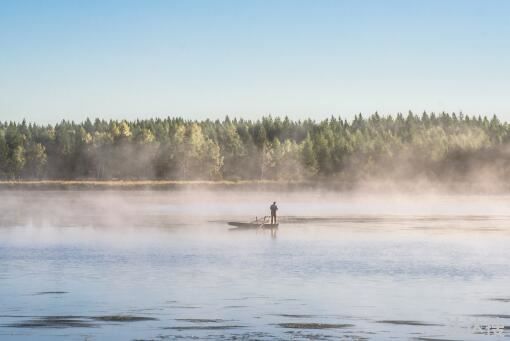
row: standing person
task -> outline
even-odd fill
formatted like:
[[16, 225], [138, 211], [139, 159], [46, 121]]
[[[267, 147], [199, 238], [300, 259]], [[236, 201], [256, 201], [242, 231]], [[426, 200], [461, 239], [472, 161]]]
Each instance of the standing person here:
[[274, 203], [270, 206], [271, 216], [271, 224], [276, 224], [276, 213], [278, 209], [276, 202], [272, 202]]

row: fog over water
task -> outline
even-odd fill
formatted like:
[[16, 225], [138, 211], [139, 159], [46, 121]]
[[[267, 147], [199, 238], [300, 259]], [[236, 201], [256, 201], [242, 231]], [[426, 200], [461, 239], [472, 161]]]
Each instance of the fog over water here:
[[[165, 340], [183, 339], [234, 340], [409, 340], [496, 340], [510, 335], [510, 195], [467, 195], [340, 192], [192, 191], [0, 191], [0, 340]], [[275, 236], [264, 230], [230, 231], [227, 221], [249, 221], [269, 214], [269, 206], [274, 200], [279, 206], [280, 226]]]

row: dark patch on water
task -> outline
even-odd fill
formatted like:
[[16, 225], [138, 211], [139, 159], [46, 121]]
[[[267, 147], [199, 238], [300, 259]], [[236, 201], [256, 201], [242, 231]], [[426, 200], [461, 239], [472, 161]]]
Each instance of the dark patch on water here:
[[161, 329], [172, 330], [182, 331], [189, 330], [225, 330], [241, 328], [245, 328], [247, 326], [239, 325], [209, 325], [207, 326], [180, 326], [168, 327], [164, 327]]
[[379, 323], [390, 324], [398, 325], [402, 325], [421, 326], [444, 326], [440, 324], [438, 324], [428, 323], [420, 321], [406, 320], [380, 320], [375, 322]]
[[231, 306], [226, 306], [223, 308], [245, 308], [249, 306], [241, 305], [229, 305]]
[[[235, 341], [241, 341], [270, 340], [274, 339], [284, 341], [280, 338], [276, 338], [275, 336], [265, 332], [258, 332], [246, 332], [240, 333], [232, 332], [228, 334], [219, 334], [195, 336], [183, 335], [161, 335], [157, 336], [157, 340], [188, 340], [192, 339], [199, 340], [211, 340], [218, 341], [216, 340]], [[148, 340], [139, 340], [142, 341], [150, 341]]]
[[416, 337], [418, 338], [414, 338], [414, 340], [427, 341], [460, 341], [462, 340], [454, 339], [445, 339], [439, 338], [421, 337]]
[[97, 324], [91, 322], [89, 319], [78, 316], [47, 316], [45, 317], [40, 317], [24, 321], [7, 324], [3, 325], [4, 327], [19, 328], [84, 328], [97, 327]]
[[510, 315], [506, 314], [474, 314], [469, 316], [478, 317], [495, 318], [510, 319]]
[[323, 341], [332, 340], [336, 340], [339, 339], [335, 337], [335, 338], [331, 335], [320, 334], [316, 334], [306, 333], [302, 331], [286, 331], [285, 333], [289, 335], [291, 340], [310, 340]]
[[69, 292], [63, 291], [41, 291], [43, 292], [39, 292], [32, 294], [35, 295], [59, 295], [66, 294]]
[[317, 315], [301, 314], [273, 314], [273, 316], [285, 317], [290, 318], [312, 318], [317, 317]]
[[100, 325], [96, 322], [132, 322], [156, 320], [156, 318], [140, 316], [126, 315], [91, 316], [76, 316], [72, 315], [58, 316], [14, 316], [4, 315], [0, 317], [21, 318], [28, 318], [27, 320], [1, 325], [5, 327], [18, 328], [84, 328], [97, 327]]
[[278, 323], [280, 324], [275, 324], [282, 328], [301, 329], [336, 329], [353, 327], [355, 325], [349, 324], [337, 324], [317, 323]]
[[494, 301], [502, 302], [506, 303], [510, 303], [510, 298], [490, 298], [487, 300]]
[[141, 316], [125, 315], [108, 315], [106, 316], [100, 316], [92, 317], [91, 319], [98, 321], [111, 322], [130, 322], [147, 321], [151, 321], [158, 320], [157, 318]]

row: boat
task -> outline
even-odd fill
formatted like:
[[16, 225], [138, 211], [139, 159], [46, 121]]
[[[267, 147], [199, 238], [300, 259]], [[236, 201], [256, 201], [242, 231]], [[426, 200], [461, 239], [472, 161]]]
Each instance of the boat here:
[[234, 229], [255, 229], [259, 228], [268, 229], [273, 229], [278, 228], [279, 224], [278, 223], [274, 224], [262, 222], [228, 222], [228, 226], [229, 225], [237, 227]]
[[279, 224], [278, 223], [272, 224], [270, 222], [267, 216], [262, 219], [258, 219], [257, 217], [254, 221], [248, 222], [228, 222], [228, 225], [235, 226], [235, 228], [231, 228], [230, 230], [237, 230], [258, 229], [270, 229], [272, 230], [278, 228]]

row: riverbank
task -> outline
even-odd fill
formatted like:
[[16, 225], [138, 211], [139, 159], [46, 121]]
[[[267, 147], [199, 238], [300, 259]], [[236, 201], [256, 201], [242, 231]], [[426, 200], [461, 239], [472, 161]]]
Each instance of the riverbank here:
[[[200, 180], [194, 181], [160, 180], [17, 180], [15, 181], [0, 181], [0, 190], [4, 189], [15, 190], [35, 190], [39, 189], [44, 190], [62, 190], [69, 189], [92, 190], [139, 190], [143, 189], [152, 190], [184, 190], [197, 188], [214, 190], [235, 189], [246, 190], [244, 189], [257, 190], [282, 190], [305, 189], [316, 188], [321, 185], [317, 182], [287, 182], [263, 180], [257, 181], [204, 181]], [[338, 189], [348, 189], [347, 183], [338, 183]]]
[[355, 182], [326, 180], [316, 181], [282, 181], [260, 180], [232, 181], [204, 181], [200, 180], [192, 181], [166, 180], [90, 180], [16, 180], [0, 181], [0, 190], [191, 190], [195, 189], [208, 190], [226, 190], [283, 191], [311, 190], [330, 191], [406, 192], [413, 193], [447, 193], [480, 194], [506, 194], [510, 192], [509, 184], [482, 182], [453, 181], [449, 182], [411, 181], [373, 181]]

